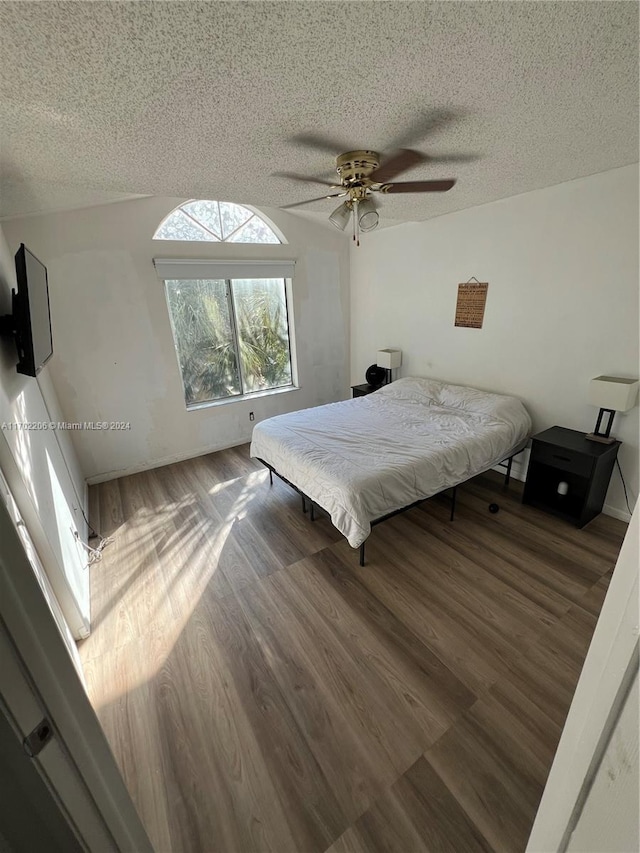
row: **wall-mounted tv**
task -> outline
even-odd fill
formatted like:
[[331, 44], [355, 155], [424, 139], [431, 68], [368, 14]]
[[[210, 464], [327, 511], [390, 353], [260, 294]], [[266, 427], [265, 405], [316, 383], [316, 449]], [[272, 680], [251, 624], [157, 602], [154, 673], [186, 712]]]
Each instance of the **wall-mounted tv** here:
[[46, 268], [22, 243], [15, 257], [18, 291], [12, 291], [12, 314], [0, 318], [0, 333], [13, 335], [17, 346], [18, 356], [17, 372], [35, 377], [53, 353], [47, 273]]

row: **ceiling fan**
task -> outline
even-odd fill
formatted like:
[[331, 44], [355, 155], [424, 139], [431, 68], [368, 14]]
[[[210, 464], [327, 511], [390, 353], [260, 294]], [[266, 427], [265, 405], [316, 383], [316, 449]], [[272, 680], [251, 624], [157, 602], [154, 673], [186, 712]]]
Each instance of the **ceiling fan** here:
[[[384, 160], [374, 150], [354, 150], [338, 155], [336, 159], [336, 171], [339, 177], [339, 183], [292, 173], [273, 173], [277, 176], [324, 185], [338, 192], [284, 206], [285, 210], [325, 199], [340, 198], [344, 199], [329, 217], [329, 221], [341, 230], [345, 229], [351, 219], [353, 225], [353, 238], [359, 246], [359, 233], [374, 230], [379, 221], [377, 194], [443, 192], [450, 190], [456, 183], [455, 179], [448, 179], [398, 182], [394, 180], [398, 175], [424, 162], [453, 161], [463, 161], [476, 158], [465, 155], [441, 158], [427, 155], [412, 149], [400, 148]], [[309, 144], [309, 137], [300, 137], [299, 141]], [[321, 144], [326, 147], [324, 140], [320, 139]]]

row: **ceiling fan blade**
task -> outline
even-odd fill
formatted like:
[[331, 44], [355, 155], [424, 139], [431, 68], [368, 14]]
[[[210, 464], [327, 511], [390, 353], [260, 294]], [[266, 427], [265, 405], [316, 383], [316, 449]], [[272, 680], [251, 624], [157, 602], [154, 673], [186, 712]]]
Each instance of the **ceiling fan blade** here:
[[376, 183], [385, 183], [389, 181], [399, 174], [411, 168], [428, 159], [425, 155], [417, 151], [406, 149], [400, 149], [388, 158], [378, 169], [371, 173], [370, 179]]
[[331, 182], [321, 179], [289, 172], [277, 172], [271, 174], [272, 177], [281, 177], [303, 182], [319, 184], [330, 187], [338, 187], [339, 183], [336, 186], [335, 182]]
[[281, 209], [287, 209], [296, 207], [308, 204], [326, 199], [334, 198], [346, 196], [346, 193], [339, 193], [335, 194], [332, 194], [295, 203], [281, 206]]
[[329, 153], [335, 156], [345, 151], [350, 151], [353, 147], [338, 140], [334, 140], [318, 133], [303, 133], [290, 138], [289, 141], [305, 147], [309, 147]]
[[455, 179], [448, 179], [444, 180], [419, 181], [409, 182], [402, 182], [389, 184], [381, 188], [381, 192], [386, 193], [403, 193], [426, 192], [442, 192], [450, 190], [456, 183]]

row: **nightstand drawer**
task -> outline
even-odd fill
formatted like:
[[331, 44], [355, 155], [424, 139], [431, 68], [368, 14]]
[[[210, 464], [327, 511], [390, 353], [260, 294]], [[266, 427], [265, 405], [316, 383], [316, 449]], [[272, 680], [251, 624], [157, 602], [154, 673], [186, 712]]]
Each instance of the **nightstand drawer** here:
[[531, 458], [534, 462], [548, 465], [560, 470], [587, 477], [591, 474], [593, 466], [593, 459], [573, 450], [551, 445], [533, 440]]

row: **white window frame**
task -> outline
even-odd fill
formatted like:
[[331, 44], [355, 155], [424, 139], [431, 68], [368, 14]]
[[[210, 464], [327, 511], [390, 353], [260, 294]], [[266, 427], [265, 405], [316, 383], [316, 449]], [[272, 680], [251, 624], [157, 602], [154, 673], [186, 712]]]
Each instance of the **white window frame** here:
[[[231, 279], [284, 279], [291, 369], [291, 384], [271, 389], [258, 390], [212, 400], [189, 404], [184, 400], [187, 411], [194, 411], [209, 407], [222, 405], [295, 390], [299, 390], [298, 379], [292, 292], [292, 284], [296, 262], [292, 260], [245, 260], [241, 261], [229, 260], [173, 259], [155, 258], [153, 262], [159, 279], [164, 283], [166, 299], [166, 282], [178, 280], [224, 280], [227, 284], [227, 299], [231, 299]], [[230, 304], [230, 318], [234, 342], [238, 342], [235, 316], [235, 312]], [[241, 388], [243, 384], [242, 367], [239, 359], [238, 366]], [[178, 363], [179, 369], [184, 392], [184, 385], [181, 368]], [[176, 343], [172, 328], [175, 348]]]

